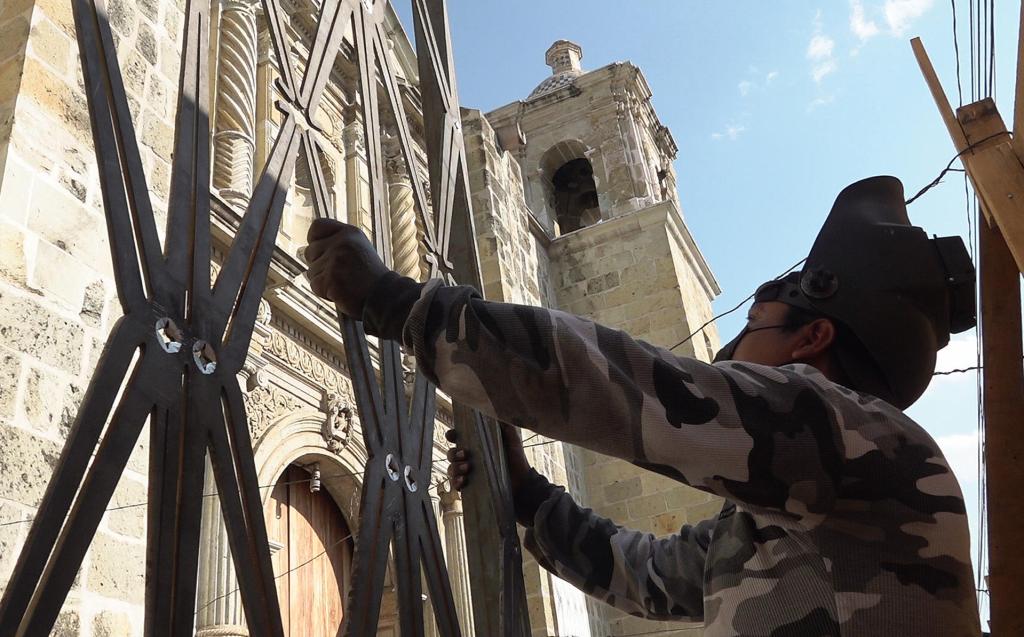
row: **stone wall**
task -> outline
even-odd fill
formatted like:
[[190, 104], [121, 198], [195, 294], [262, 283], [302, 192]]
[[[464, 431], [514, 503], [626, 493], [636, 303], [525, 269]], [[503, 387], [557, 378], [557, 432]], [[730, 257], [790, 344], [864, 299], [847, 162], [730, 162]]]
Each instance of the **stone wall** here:
[[[490, 124], [478, 111], [464, 109], [463, 117], [470, 171], [470, 186], [485, 295], [489, 300], [532, 305], [552, 306], [554, 299], [547, 248], [550, 239], [534, 218], [524, 199], [520, 169], [512, 155], [501, 148]], [[583, 594], [540, 567], [528, 554], [524, 561], [524, 573], [533, 634], [538, 637], [553, 635], [582, 635], [579, 628], [587, 625], [587, 605]], [[524, 432], [530, 463], [555, 482], [566, 486], [574, 496], [585, 500], [581, 450], [566, 444]]]
[[[0, 166], [0, 357], [0, 522], [21, 522], [0, 528], [0, 590], [4, 587], [37, 506], [55, 468], [68, 431], [111, 326], [120, 313], [112, 281], [110, 258], [76, 44], [70, 3], [53, 0], [5, 3], [0, 15], [3, 26], [0, 79]], [[62, 614], [55, 635], [141, 635], [145, 561], [146, 469], [148, 432], [144, 431], [110, 505], [121, 510], [106, 513]], [[166, 207], [182, 9], [182, 2], [113, 2], [109, 11], [157, 213]]]
[[[672, 200], [564, 235], [553, 242], [550, 249], [559, 308], [625, 331], [631, 336], [668, 349], [685, 338], [710, 311], [709, 292], [702, 287], [710, 284], [680, 237], [680, 219]], [[722, 505], [721, 500], [656, 474], [639, 469], [627, 462], [590, 451], [583, 451], [587, 504], [600, 514], [626, 527], [663, 536], [677, 532], [681, 526], [715, 516]], [[653, 624], [595, 605], [593, 611], [605, 615], [613, 635], [655, 629]], [[707, 350], [694, 352], [687, 344], [674, 352], [710, 361]]]

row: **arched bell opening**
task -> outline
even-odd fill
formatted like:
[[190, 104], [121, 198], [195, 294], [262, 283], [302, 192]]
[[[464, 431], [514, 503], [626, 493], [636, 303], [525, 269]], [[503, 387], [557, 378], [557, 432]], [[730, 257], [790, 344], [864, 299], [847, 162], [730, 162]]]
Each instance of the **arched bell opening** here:
[[553, 205], [559, 229], [561, 234], [571, 232], [595, 224], [601, 220], [601, 215], [593, 167], [589, 159], [581, 158], [571, 160], [560, 167], [552, 176]]

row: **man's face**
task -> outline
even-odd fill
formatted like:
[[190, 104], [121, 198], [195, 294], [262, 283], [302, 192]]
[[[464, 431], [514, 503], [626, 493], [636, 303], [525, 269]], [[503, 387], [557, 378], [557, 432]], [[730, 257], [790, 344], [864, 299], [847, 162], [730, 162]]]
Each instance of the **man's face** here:
[[788, 325], [789, 306], [783, 303], [774, 301], [767, 301], [754, 304], [749, 310], [747, 320], [747, 333], [738, 344], [733, 355], [732, 360], [772, 366], [779, 366], [793, 362], [793, 352], [798, 348], [800, 339], [800, 330], [788, 331], [782, 328]]

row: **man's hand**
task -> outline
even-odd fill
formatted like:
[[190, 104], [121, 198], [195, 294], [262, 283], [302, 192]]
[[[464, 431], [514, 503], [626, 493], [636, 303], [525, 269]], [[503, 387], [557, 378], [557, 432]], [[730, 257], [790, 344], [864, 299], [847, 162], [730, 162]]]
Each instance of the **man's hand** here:
[[361, 321], [365, 303], [380, 278], [389, 271], [366, 236], [355, 226], [329, 219], [316, 219], [312, 224], [307, 235], [308, 243], [304, 255], [309, 267], [307, 275], [314, 293], [335, 302], [343, 313]]
[[[507, 453], [510, 481], [513, 494], [516, 492], [531, 468], [527, 459], [522, 442], [515, 428], [503, 423], [501, 427], [501, 431]], [[455, 445], [446, 453], [449, 461], [448, 476], [454, 489], [461, 491], [466, 485], [473, 468], [473, 463], [468, 450], [458, 445], [455, 430], [448, 430], [445, 435], [446, 439]]]

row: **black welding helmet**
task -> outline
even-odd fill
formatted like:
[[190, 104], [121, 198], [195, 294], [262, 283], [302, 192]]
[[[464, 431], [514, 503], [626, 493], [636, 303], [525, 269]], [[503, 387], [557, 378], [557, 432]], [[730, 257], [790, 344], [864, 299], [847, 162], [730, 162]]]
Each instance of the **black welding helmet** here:
[[[839, 325], [835, 350], [838, 362], [854, 389], [877, 396], [904, 410], [915, 402], [925, 390], [933, 376], [937, 351], [948, 344], [950, 335], [976, 326], [975, 270], [960, 236], [929, 238], [922, 228], [910, 225], [901, 181], [893, 177], [874, 177], [849, 185], [839, 195], [813, 245], [802, 270], [762, 285], [755, 295], [755, 302], [777, 301], [827, 316]], [[721, 351], [715, 361], [730, 360], [745, 330]]]

